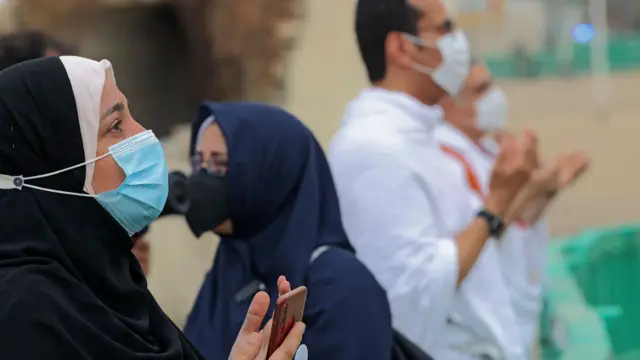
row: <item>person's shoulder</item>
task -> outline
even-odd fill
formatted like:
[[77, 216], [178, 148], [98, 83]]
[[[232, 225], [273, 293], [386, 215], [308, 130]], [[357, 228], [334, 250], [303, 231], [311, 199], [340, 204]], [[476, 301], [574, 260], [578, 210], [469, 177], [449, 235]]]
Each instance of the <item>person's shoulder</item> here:
[[443, 124], [442, 124], [435, 127], [433, 133], [434, 139], [438, 145], [448, 144], [453, 136], [454, 136], [454, 132], [453, 131], [450, 127]]
[[384, 122], [394, 120], [384, 120], [380, 119], [380, 115], [371, 115], [370, 121], [355, 122], [346, 124], [336, 133], [331, 142], [329, 150], [329, 160], [333, 168], [343, 165], [349, 168], [356, 166], [356, 168], [363, 167], [369, 168], [371, 164], [381, 164], [390, 163], [395, 164], [403, 162], [407, 154], [410, 150], [405, 140], [401, 135], [385, 126]]
[[[357, 260], [352, 252], [338, 248], [330, 248], [310, 265], [307, 283], [309, 289], [305, 311], [305, 319], [307, 326], [308, 344], [312, 350], [321, 343], [324, 348], [315, 350], [336, 358], [345, 359], [357, 358], [378, 359], [389, 358], [381, 354], [391, 349], [392, 333], [392, 324], [390, 306], [385, 292], [365, 266]], [[332, 329], [332, 337], [326, 337], [326, 329]]]
[[386, 147], [400, 147], [402, 144], [401, 137], [398, 133], [394, 131], [394, 114], [385, 111], [372, 113], [363, 113], [354, 115], [344, 122], [342, 126], [338, 131], [334, 142], [348, 149], [356, 146], [360, 148], [364, 147], [377, 148], [381, 146]]
[[308, 277], [311, 286], [318, 291], [329, 291], [341, 294], [339, 298], [346, 297], [352, 300], [363, 298], [367, 298], [373, 300], [376, 298], [386, 300], [386, 294], [381, 286], [366, 266], [357, 258], [353, 252], [341, 248], [333, 247], [322, 254], [310, 265]]
[[61, 300], [64, 296], [55, 284], [65, 277], [49, 265], [38, 265], [34, 264], [11, 270], [4, 274], [0, 273], [0, 288], [11, 290], [0, 291], [0, 322], [11, 321], [12, 318], [20, 321], [25, 327], [31, 322], [41, 321], [45, 318], [60, 316]]

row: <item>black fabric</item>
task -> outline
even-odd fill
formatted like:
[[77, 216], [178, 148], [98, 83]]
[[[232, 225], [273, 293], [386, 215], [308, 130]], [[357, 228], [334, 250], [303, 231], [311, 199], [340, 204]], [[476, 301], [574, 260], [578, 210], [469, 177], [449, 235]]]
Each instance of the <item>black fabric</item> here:
[[396, 330], [394, 330], [393, 333], [392, 356], [392, 360], [435, 360], [412, 342]]
[[[0, 358], [4, 360], [138, 359], [201, 359], [196, 351], [163, 312], [147, 289], [146, 281], [141, 269], [131, 252], [132, 243], [127, 234], [94, 199], [56, 194], [25, 188], [21, 190], [0, 190]], [[55, 57], [26, 62], [0, 72], [0, 174], [28, 176], [46, 173], [84, 162], [84, 154], [76, 107], [71, 85], [60, 59]], [[34, 184], [67, 191], [82, 192], [84, 177], [84, 167], [43, 179]]]
[[214, 174], [209, 172], [205, 169], [201, 169], [190, 176], [187, 188], [189, 207], [185, 217], [192, 232], [199, 238], [203, 233], [215, 228], [229, 218], [230, 214], [228, 202], [228, 185], [226, 176], [219, 174]]

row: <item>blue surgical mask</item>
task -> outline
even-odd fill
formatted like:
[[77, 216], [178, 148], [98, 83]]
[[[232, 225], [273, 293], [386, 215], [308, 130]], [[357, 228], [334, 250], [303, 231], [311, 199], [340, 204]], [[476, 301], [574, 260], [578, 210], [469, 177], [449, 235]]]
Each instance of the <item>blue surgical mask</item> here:
[[[168, 169], [161, 144], [155, 136], [152, 131], [148, 130], [110, 146], [108, 153], [84, 163], [50, 173], [31, 177], [0, 175], [0, 189], [16, 189], [21, 190], [23, 186], [39, 190], [69, 195], [91, 197], [95, 198], [130, 235], [137, 233], [157, 218], [163, 210], [168, 194]], [[31, 180], [53, 176], [94, 162], [106, 156], [112, 156], [116, 162], [123, 170], [126, 176], [124, 182], [116, 189], [95, 195], [91, 194], [68, 192], [36, 186], [26, 183]]]

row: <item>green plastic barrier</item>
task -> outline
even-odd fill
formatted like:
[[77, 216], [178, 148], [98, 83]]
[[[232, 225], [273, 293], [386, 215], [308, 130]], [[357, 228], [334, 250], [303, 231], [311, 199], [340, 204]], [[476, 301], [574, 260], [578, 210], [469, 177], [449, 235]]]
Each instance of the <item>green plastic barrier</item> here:
[[546, 298], [546, 306], [541, 321], [541, 341], [543, 360], [554, 360], [605, 359], [640, 360], [640, 331], [635, 330], [640, 322], [640, 241], [640, 226], [635, 224], [616, 228], [588, 230], [575, 237], [555, 241], [549, 246], [547, 271], [549, 280]]
[[[574, 75], [587, 74], [591, 72], [591, 44], [575, 44], [573, 51], [573, 57], [571, 61], [571, 69], [564, 69], [557, 61], [556, 55], [551, 51], [543, 51], [531, 55], [531, 74], [525, 74], [514, 59], [512, 54], [496, 54], [485, 57], [487, 65], [495, 77], [502, 78], [518, 78], [530, 76], [538, 77], [557, 76], [569, 73]], [[640, 33], [629, 33], [625, 34], [614, 34], [609, 38], [608, 54], [609, 64], [611, 71], [622, 71], [636, 69], [640, 69]]]
[[563, 253], [563, 247], [559, 244], [568, 244], [574, 241], [558, 240], [549, 247], [548, 258], [548, 282], [544, 308], [541, 320], [540, 333], [541, 355], [542, 360], [604, 360], [610, 358], [611, 348], [603, 320], [596, 310], [590, 307], [585, 301], [568, 265], [574, 258], [570, 258]]

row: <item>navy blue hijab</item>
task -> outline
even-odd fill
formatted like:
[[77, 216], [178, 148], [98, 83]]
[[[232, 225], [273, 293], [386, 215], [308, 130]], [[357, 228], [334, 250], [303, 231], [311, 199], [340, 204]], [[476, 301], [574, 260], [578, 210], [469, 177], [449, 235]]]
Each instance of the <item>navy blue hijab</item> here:
[[[343, 326], [344, 332], [339, 331], [341, 322], [358, 321], [345, 312], [358, 311], [349, 307], [362, 307], [362, 303], [352, 304], [346, 295], [350, 292], [354, 281], [366, 288], [363, 292], [376, 295], [369, 305], [382, 321], [382, 337], [387, 338], [387, 325], [390, 351], [390, 320], [385, 295], [370, 273], [356, 260], [342, 225], [337, 197], [329, 167], [323, 152], [310, 130], [295, 117], [283, 110], [267, 105], [248, 103], [205, 103], [200, 108], [192, 130], [191, 154], [194, 154], [198, 133], [204, 121], [213, 115], [227, 142], [230, 216], [234, 226], [234, 236], [221, 238], [212, 269], [207, 276], [188, 319], [185, 332], [207, 359], [215, 360], [227, 358], [253, 295], [261, 287], [270, 294], [273, 306], [278, 295], [277, 278], [284, 274], [294, 287], [305, 285], [309, 288], [305, 318], [307, 325], [305, 341], [314, 359], [340, 359], [336, 352], [350, 356], [348, 337], [354, 337], [353, 331], [370, 334], [366, 322], [355, 326]], [[314, 250], [324, 245], [330, 246], [331, 250], [310, 265], [310, 259]], [[340, 279], [342, 270], [351, 273], [347, 282]], [[326, 284], [327, 288], [313, 287], [315, 282]], [[386, 339], [381, 339], [382, 347], [386, 347]], [[367, 336], [368, 340], [375, 340], [376, 336]]]

